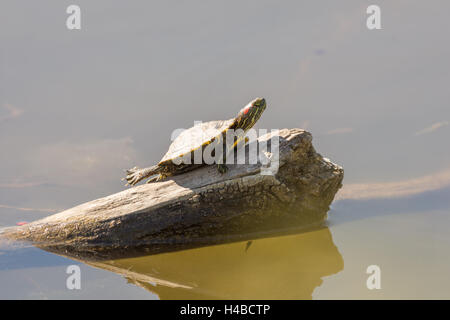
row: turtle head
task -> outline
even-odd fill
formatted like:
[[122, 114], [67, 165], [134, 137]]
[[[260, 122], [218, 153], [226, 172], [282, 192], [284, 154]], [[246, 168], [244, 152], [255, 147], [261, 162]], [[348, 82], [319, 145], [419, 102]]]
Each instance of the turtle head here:
[[245, 106], [245, 107], [240, 110], [236, 118], [236, 129], [242, 129], [246, 131], [252, 127], [259, 119], [266, 108], [266, 102], [264, 98], [256, 98]]

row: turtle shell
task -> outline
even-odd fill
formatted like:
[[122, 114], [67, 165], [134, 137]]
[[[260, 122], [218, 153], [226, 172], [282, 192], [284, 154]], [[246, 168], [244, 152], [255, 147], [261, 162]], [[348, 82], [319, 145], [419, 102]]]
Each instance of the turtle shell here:
[[168, 151], [162, 159], [159, 164], [163, 163], [188, 154], [212, 142], [217, 137], [226, 132], [234, 122], [236, 119], [230, 119], [228, 120], [224, 120], [205, 122], [199, 123], [189, 129], [183, 131], [171, 144]]

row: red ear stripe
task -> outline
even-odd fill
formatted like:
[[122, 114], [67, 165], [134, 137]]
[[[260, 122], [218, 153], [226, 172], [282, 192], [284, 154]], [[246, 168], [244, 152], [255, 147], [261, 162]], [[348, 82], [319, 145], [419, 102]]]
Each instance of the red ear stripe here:
[[249, 110], [249, 107], [248, 107], [244, 109], [244, 114], [247, 114]]

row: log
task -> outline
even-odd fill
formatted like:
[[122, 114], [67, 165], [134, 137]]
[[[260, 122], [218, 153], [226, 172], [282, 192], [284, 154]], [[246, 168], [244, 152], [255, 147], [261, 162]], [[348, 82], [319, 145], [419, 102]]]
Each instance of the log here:
[[285, 129], [259, 137], [255, 143], [268, 142], [269, 146], [275, 134], [279, 140], [279, 158], [270, 161], [279, 160], [279, 170], [273, 175], [260, 174], [271, 164], [233, 164], [225, 174], [218, 173], [215, 165], [206, 166], [160, 182], [140, 185], [109, 196], [92, 201], [19, 227], [13, 227], [3, 230], [1, 237], [12, 240], [28, 241], [36, 246], [52, 252], [86, 260], [113, 259], [173, 251], [209, 245], [252, 239], [293, 232], [319, 224], [323, 222], [336, 193], [342, 185], [343, 169], [317, 153], [313, 147], [311, 134], [301, 129]]

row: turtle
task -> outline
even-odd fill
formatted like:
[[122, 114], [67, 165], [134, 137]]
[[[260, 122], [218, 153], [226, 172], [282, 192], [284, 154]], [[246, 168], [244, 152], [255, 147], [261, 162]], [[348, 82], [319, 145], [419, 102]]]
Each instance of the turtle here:
[[[221, 158], [218, 154], [219, 161], [216, 161], [218, 171], [222, 174], [226, 172], [228, 168], [225, 164], [226, 155], [244, 139], [248, 141], [245, 137], [245, 133], [258, 121], [266, 107], [266, 102], [264, 98], [256, 98], [239, 111], [236, 117], [228, 120], [223, 120], [204, 122], [198, 123], [189, 129], [185, 130], [175, 138], [168, 150], [158, 164], [143, 169], [136, 167], [125, 171], [127, 175], [123, 180], [127, 182], [126, 186], [132, 186], [149, 177], [148, 183], [161, 181], [169, 177], [193, 170], [203, 165], [210, 164], [202, 158], [200, 163], [182, 160], [195, 158], [194, 152], [202, 150], [203, 152], [206, 147], [222, 143], [226, 146], [226, 150]], [[231, 129], [236, 133], [232, 141], [226, 142], [227, 132]]]

